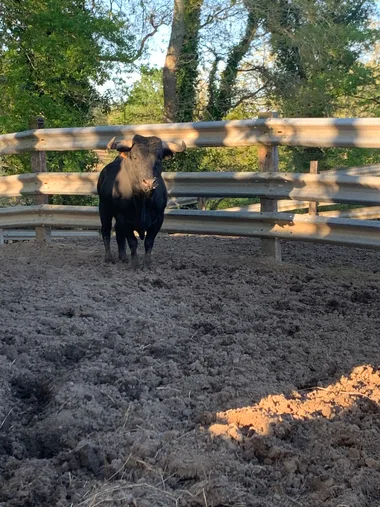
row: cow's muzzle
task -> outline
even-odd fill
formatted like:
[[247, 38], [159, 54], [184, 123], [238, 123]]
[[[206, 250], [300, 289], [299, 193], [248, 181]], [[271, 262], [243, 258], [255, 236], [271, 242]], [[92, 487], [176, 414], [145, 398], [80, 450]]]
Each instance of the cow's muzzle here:
[[148, 179], [144, 178], [141, 183], [142, 190], [147, 193], [151, 192], [157, 188], [158, 184], [158, 182], [156, 178], [154, 178]]

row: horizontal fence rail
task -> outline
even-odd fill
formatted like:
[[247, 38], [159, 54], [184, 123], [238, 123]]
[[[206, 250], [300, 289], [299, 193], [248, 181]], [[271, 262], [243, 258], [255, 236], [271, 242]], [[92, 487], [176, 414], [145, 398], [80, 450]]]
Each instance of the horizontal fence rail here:
[[[380, 219], [380, 207], [372, 207], [368, 208], [359, 208], [339, 211], [337, 210], [324, 212], [320, 212], [318, 216], [327, 217], [361, 219], [367, 220]], [[51, 236], [53, 239], [70, 238], [95, 238], [99, 237], [99, 231], [91, 230], [64, 230], [64, 229], [51, 230]], [[3, 240], [32, 240], [36, 238], [36, 234], [34, 230], [10, 229], [3, 229], [0, 233], [0, 238], [2, 234]], [[246, 208], [238, 208], [234, 211], [247, 211]], [[224, 212], [231, 211], [231, 209], [223, 210]], [[256, 210], [256, 212], [260, 212], [260, 210]]]
[[369, 220], [380, 219], [380, 206], [372, 206], [374, 207], [356, 208], [344, 210], [332, 210], [319, 212], [319, 215], [328, 217], [345, 218], [362, 219]]
[[[274, 237], [291, 240], [315, 241], [343, 245], [371, 248], [380, 248], [380, 223], [363, 220], [353, 220], [290, 214], [286, 213], [262, 213], [210, 211], [166, 210], [162, 231], [170, 233], [177, 233], [207, 235], [240, 236], [269, 238]], [[0, 222], [3, 227], [58, 227], [94, 229], [99, 230], [100, 226], [99, 216], [97, 207], [83, 206], [64, 206], [40, 205], [36, 206], [5, 208], [0, 209]]]
[[8, 155], [36, 151], [67, 151], [105, 149], [111, 138], [126, 139], [138, 134], [146, 136], [157, 136], [166, 141], [184, 141], [188, 148], [207, 147], [266, 145], [276, 145], [318, 147], [347, 147], [380, 148], [380, 118], [358, 118], [313, 118], [309, 119], [299, 118], [269, 118], [262, 119], [185, 123], [126, 126], [110, 126], [75, 128], [38, 129], [0, 136], [0, 155]]
[[366, 166], [359, 166], [339, 168], [329, 169], [320, 173], [336, 174], [357, 175], [367, 175], [380, 176], [380, 164], [373, 164]]
[[[242, 172], [238, 173], [192, 173], [163, 173], [164, 178], [170, 197], [186, 197], [190, 195], [197, 197], [249, 197], [256, 196], [269, 199], [287, 199], [299, 201], [315, 201], [329, 203], [345, 203], [369, 205], [380, 205], [380, 178], [376, 176], [361, 175], [353, 176], [330, 174], [257, 173]], [[0, 177], [0, 196], [5, 197], [25, 196], [38, 194], [83, 195], [96, 194], [96, 185], [99, 173], [39, 173]]]
[[[66, 239], [71, 238], [75, 239], [92, 238], [98, 238], [100, 233], [96, 231], [92, 230], [62, 230], [59, 229], [51, 231], [51, 239]], [[3, 241], [6, 240], [17, 241], [32, 240], [36, 239], [36, 234], [35, 230], [31, 229], [17, 229], [13, 230], [9, 229], [2, 229], [0, 235], [2, 235]]]
[[[327, 216], [340, 218], [371, 219], [380, 219], [380, 206], [373, 206], [371, 207], [356, 208], [343, 210], [337, 210], [319, 211], [318, 216]], [[305, 201], [303, 202], [291, 201], [285, 200], [287, 201], [278, 201], [278, 212], [294, 211], [308, 208], [309, 202]], [[236, 212], [241, 211], [255, 213], [260, 212], [260, 204], [247, 205], [249, 206], [233, 207], [222, 210], [228, 212]]]
[[249, 173], [245, 172], [233, 173], [192, 173], [165, 173], [164, 178], [170, 195], [183, 196], [189, 193], [198, 197], [250, 197], [255, 196], [268, 199], [280, 199], [303, 200], [333, 203], [344, 203], [376, 205], [380, 205], [380, 178], [373, 176], [355, 176], [320, 174], [268, 173]]
[[[376, 176], [380, 176], [380, 164], [373, 164], [366, 166], [359, 166], [331, 169], [324, 171], [319, 174], [331, 174], [353, 176], [367, 175]], [[358, 209], [353, 210], [353, 215], [348, 213], [352, 210], [321, 212], [319, 213], [320, 215], [332, 213], [330, 216], [352, 217], [363, 218], [380, 218], [380, 213], [374, 208], [361, 208], [364, 212], [360, 213]], [[277, 206], [278, 212], [298, 210], [308, 208], [310, 203], [309, 201], [299, 201], [284, 199], [286, 200], [277, 200]], [[239, 207], [233, 207], [225, 209], [225, 211], [243, 211], [260, 212], [261, 208], [260, 203]], [[336, 204], [335, 202], [325, 202], [320, 204], [320, 207]]]

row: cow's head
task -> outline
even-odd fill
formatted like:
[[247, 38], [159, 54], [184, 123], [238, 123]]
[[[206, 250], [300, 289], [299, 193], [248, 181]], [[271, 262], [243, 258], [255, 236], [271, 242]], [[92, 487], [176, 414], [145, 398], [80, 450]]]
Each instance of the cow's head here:
[[117, 150], [126, 161], [125, 166], [128, 172], [136, 183], [139, 189], [146, 193], [151, 193], [158, 186], [158, 180], [162, 171], [162, 159], [172, 157], [175, 152], [183, 152], [186, 148], [185, 142], [166, 142], [157, 137], [145, 137], [140, 135], [136, 135], [131, 139], [116, 141], [114, 137], [108, 144], [106, 148]]

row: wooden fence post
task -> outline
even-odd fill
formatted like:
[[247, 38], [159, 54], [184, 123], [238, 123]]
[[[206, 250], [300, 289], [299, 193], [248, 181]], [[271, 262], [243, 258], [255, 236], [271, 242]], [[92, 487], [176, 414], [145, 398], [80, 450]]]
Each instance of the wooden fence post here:
[[[259, 170], [262, 172], [278, 172], [279, 155], [278, 154], [278, 146], [272, 146], [260, 145], [258, 149], [258, 156]], [[269, 239], [263, 238], [261, 241], [261, 251], [264, 256], [271, 257], [278, 261], [281, 261], [281, 246], [278, 238]], [[260, 198], [261, 212], [277, 212], [277, 200]], [[258, 116], [260, 118], [278, 118], [278, 112], [260, 112]]]
[[[43, 172], [47, 172], [46, 157], [46, 152], [43, 151], [31, 152], [31, 168], [33, 173]], [[51, 231], [50, 227], [35, 227], [36, 238], [36, 242], [45, 243], [51, 240]], [[44, 118], [40, 117], [34, 117], [29, 120], [29, 129], [37, 129], [44, 128]], [[49, 200], [48, 196], [44, 195], [36, 195], [34, 198], [34, 203], [37, 205], [44, 204], [48, 204]]]
[[[310, 202], [309, 205], [309, 215], [313, 216], [317, 216], [318, 214], [318, 202]], [[310, 161], [310, 173], [313, 174], [318, 174], [318, 161]]]
[[198, 200], [198, 209], [201, 210], [206, 210], [206, 206], [207, 198], [202, 197], [198, 197], [197, 202]]

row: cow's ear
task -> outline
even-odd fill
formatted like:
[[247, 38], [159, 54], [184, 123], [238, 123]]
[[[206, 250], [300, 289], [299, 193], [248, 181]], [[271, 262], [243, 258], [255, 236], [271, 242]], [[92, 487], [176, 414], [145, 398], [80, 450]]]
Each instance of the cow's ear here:
[[117, 146], [115, 149], [121, 154], [126, 154], [126, 153], [131, 151], [131, 148], [126, 147], [122, 146]]
[[169, 149], [167, 148], [163, 150], [163, 154], [162, 158], [165, 159], [169, 159], [173, 157], [174, 155], [174, 153]]

